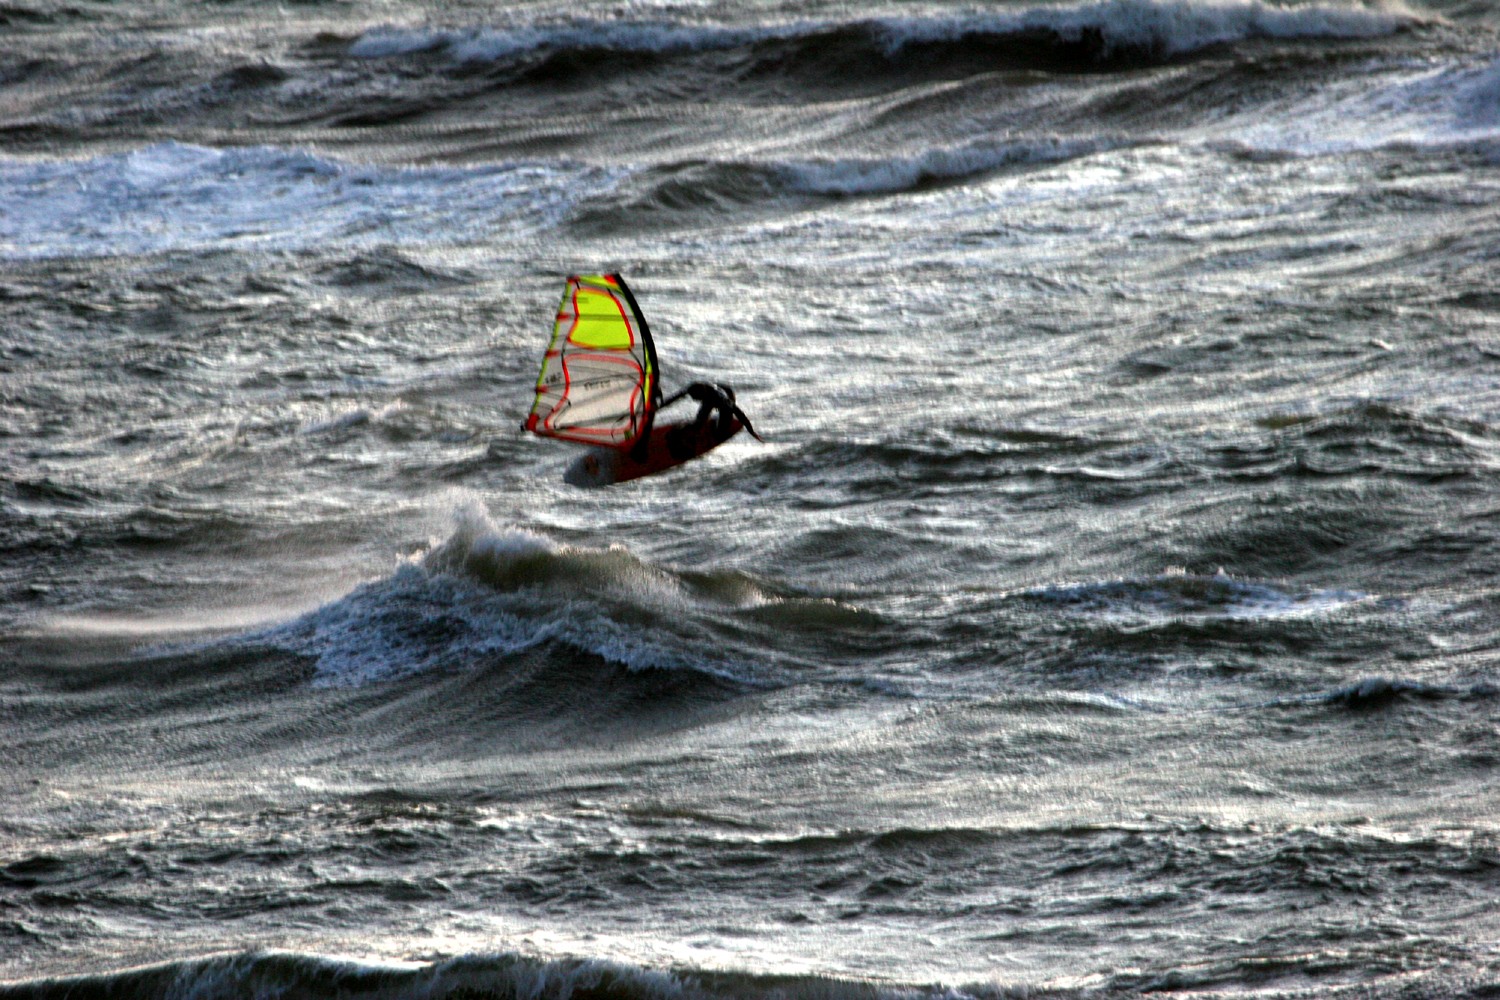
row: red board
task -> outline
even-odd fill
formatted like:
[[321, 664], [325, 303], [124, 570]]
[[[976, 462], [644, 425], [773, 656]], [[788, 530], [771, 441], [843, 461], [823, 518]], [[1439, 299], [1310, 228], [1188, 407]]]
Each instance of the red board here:
[[616, 484], [667, 470], [708, 452], [739, 432], [743, 427], [738, 420], [732, 420], [723, 432], [712, 421], [695, 434], [691, 433], [689, 424], [673, 424], [654, 426], [650, 431], [644, 460], [634, 458], [634, 449], [592, 448], [570, 465], [565, 475], [565, 481], [572, 485], [590, 487]]

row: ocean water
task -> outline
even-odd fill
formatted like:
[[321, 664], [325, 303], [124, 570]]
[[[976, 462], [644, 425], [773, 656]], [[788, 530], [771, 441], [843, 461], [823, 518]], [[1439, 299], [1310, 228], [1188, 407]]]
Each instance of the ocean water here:
[[[1110, 0], [407, 3], [5, 0], [0, 28], [0, 996], [839, 1000], [1040, 996], [1486, 997], [1500, 991], [1500, 12], [1478, 0]], [[669, 474], [593, 492], [563, 482], [573, 449], [519, 432], [565, 274], [622, 271], [653, 325], [668, 392], [696, 378], [729, 381], [767, 443], [741, 437]]]

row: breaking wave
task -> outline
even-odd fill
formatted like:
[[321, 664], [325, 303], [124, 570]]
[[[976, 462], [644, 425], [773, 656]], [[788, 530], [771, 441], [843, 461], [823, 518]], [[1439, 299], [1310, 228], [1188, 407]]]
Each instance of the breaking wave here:
[[479, 509], [460, 510], [454, 534], [391, 573], [290, 622], [234, 641], [267, 646], [313, 660], [317, 686], [345, 686], [383, 682], [435, 671], [464, 671], [548, 645], [559, 645], [627, 669], [691, 671], [733, 684], [755, 686], [777, 683], [778, 672], [764, 653], [777, 631], [827, 632], [868, 626], [870, 615], [828, 599], [776, 592], [771, 586], [734, 571], [688, 572], [654, 565], [619, 545], [602, 548], [561, 544], [523, 529], [497, 527]]
[[831, 54], [895, 61], [932, 56], [935, 50], [958, 56], [1001, 55], [1023, 58], [1038, 44], [1053, 50], [1046, 58], [1071, 57], [1087, 60], [1166, 59], [1218, 45], [1260, 39], [1358, 39], [1384, 36], [1421, 23], [1415, 14], [1334, 3], [1287, 7], [1258, 0], [1191, 2], [1187, 0], [1101, 0], [1091, 3], [945, 16], [882, 17], [851, 21], [811, 20], [740, 26], [713, 26], [666, 22], [577, 20], [548, 25], [523, 25], [507, 28], [444, 28], [385, 25], [366, 32], [349, 44], [350, 55], [363, 58], [391, 58], [436, 52], [458, 62], [504, 62], [606, 51], [656, 57], [750, 49], [760, 58], [762, 68], [785, 65], [788, 58], [826, 59]]

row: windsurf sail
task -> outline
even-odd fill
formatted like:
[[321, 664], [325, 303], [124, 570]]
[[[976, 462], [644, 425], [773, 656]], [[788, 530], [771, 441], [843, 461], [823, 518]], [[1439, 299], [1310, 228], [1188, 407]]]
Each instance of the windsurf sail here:
[[524, 428], [539, 435], [588, 444], [624, 448], [632, 445], [649, 430], [651, 415], [660, 400], [656, 355], [647, 325], [631, 292], [618, 274], [568, 277], [536, 387], [536, 398]]

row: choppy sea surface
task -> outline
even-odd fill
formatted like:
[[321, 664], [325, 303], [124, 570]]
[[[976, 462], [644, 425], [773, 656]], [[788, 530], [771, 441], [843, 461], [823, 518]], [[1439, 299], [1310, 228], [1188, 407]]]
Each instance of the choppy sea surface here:
[[[1483, 997], [1500, 993], [1500, 17], [1479, 0], [1397, 4], [1247, 0], [381, 3], [4, 0], [0, 24], [0, 996], [840, 1000], [1037, 996]], [[573, 449], [519, 432], [566, 273], [620, 270], [652, 323], [668, 392], [696, 378], [729, 381], [760, 432], [659, 477], [592, 492], [562, 481]]]

